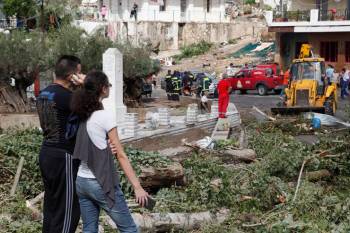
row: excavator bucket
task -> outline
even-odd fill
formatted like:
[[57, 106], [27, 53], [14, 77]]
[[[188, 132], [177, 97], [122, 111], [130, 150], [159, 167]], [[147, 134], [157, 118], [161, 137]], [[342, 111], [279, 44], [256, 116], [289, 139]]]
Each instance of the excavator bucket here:
[[277, 115], [277, 114], [282, 115], [297, 115], [302, 113], [309, 112], [325, 113], [325, 108], [323, 107], [318, 107], [304, 106], [302, 107], [294, 106], [292, 107], [279, 107], [271, 108], [271, 110], [272, 114]]

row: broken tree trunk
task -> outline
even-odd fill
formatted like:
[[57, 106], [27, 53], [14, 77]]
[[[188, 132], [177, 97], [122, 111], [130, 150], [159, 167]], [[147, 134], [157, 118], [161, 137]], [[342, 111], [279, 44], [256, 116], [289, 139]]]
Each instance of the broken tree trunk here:
[[0, 89], [0, 112], [5, 113], [13, 113], [11, 112], [22, 113], [27, 112], [29, 111], [29, 107], [25, 101], [21, 97], [17, 89], [13, 87], [9, 86], [5, 86], [1, 88]]
[[222, 152], [222, 156], [221, 154], [220, 157], [224, 162], [236, 161], [240, 162], [244, 162], [248, 163], [253, 162], [256, 160], [256, 154], [254, 150], [250, 149], [242, 149], [240, 150], [230, 149]]
[[[214, 214], [208, 211], [204, 212], [192, 213], [153, 213], [149, 214], [145, 213], [144, 214], [136, 213], [132, 214], [133, 219], [142, 232], [167, 232], [183, 230], [188, 231], [200, 228], [203, 224], [214, 223], [221, 223], [225, 221], [229, 216], [229, 210], [223, 209]], [[114, 223], [108, 216], [106, 219], [107, 223], [113, 227], [111, 228], [116, 228]]]
[[173, 161], [181, 163], [188, 158], [192, 156], [193, 152], [193, 148], [191, 148], [187, 146], [180, 146], [178, 147], [165, 149], [158, 152], [161, 154], [161, 155], [166, 157]]
[[168, 186], [170, 186], [176, 183], [180, 183], [179, 184], [183, 183], [184, 174], [184, 170], [181, 164], [177, 162], [173, 162], [165, 167], [159, 167], [161, 168], [153, 167], [141, 167], [141, 174], [139, 177], [142, 187], [146, 188], [158, 188]]
[[308, 172], [306, 174], [306, 178], [310, 181], [318, 181], [324, 178], [330, 177], [331, 175], [331, 173], [327, 170], [325, 169], [321, 169], [323, 170]]

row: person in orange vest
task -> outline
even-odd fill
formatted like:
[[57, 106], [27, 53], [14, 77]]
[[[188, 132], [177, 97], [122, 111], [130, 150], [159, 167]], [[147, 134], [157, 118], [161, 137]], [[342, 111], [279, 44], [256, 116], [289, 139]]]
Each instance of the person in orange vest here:
[[285, 94], [285, 88], [287, 88], [289, 83], [290, 69], [287, 69], [285, 73], [283, 75], [283, 86], [282, 90], [280, 94], [280, 97], [283, 97]]
[[218, 92], [219, 96], [218, 100], [218, 104], [219, 118], [224, 118], [226, 117], [226, 113], [230, 97], [230, 93], [232, 89], [231, 84], [227, 78], [227, 74], [223, 74], [222, 78], [218, 84], [217, 89], [218, 87]]

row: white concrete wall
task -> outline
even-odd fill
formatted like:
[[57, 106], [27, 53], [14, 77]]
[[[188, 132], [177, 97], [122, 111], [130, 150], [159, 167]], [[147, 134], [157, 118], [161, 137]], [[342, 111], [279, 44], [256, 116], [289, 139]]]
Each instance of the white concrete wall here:
[[273, 8], [277, 8], [275, 7], [279, 5], [279, 0], [261, 0], [259, 1], [263, 1], [264, 5], [267, 5], [272, 7]]
[[[214, 23], [229, 22], [229, 17], [225, 17], [225, 0], [210, 0], [210, 10], [208, 13], [206, 5], [207, 0], [187, 0], [186, 8], [185, 12], [181, 12], [181, 0], [166, 0], [166, 11], [160, 11], [160, 6], [148, 0], [135, 0], [139, 7], [137, 15], [138, 21], [148, 21], [171, 22], [207, 22]], [[112, 21], [134, 21], [134, 18], [130, 20], [130, 14], [134, 1], [132, 0], [104, 0], [109, 7], [111, 13], [108, 19]], [[119, 4], [121, 2], [121, 7]]]

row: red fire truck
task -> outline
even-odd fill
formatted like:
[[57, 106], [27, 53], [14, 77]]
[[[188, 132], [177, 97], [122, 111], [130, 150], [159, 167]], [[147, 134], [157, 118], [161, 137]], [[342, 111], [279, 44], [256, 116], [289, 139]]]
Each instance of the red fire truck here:
[[249, 90], [257, 90], [259, 95], [266, 95], [268, 92], [273, 90], [276, 93], [280, 93], [283, 88], [283, 74], [281, 74], [280, 68], [278, 64], [262, 64], [257, 66], [253, 68], [243, 68], [239, 71], [232, 77], [229, 77], [233, 90], [240, 90], [241, 93], [244, 94]]

